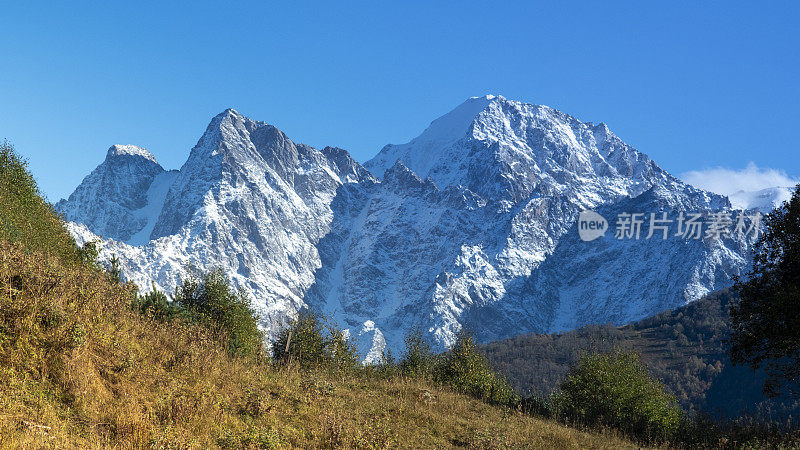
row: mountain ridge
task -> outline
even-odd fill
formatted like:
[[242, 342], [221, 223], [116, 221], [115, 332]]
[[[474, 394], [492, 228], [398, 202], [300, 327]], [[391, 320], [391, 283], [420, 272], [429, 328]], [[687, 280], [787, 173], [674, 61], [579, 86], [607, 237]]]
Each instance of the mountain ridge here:
[[[437, 348], [448, 347], [461, 327], [473, 328], [482, 340], [575, 327], [597, 320], [627, 322], [674, 307], [726, 286], [747, 266], [748, 241], [734, 236], [719, 240], [618, 241], [610, 237], [589, 244], [578, 241], [575, 222], [581, 210], [596, 208], [613, 215], [626, 208], [651, 208], [672, 214], [692, 208], [700, 212], [731, 211], [729, 199], [691, 187], [669, 174], [644, 154], [622, 142], [603, 124], [585, 123], [552, 108], [508, 100], [499, 95], [473, 98], [436, 120], [419, 136], [404, 145], [388, 145], [363, 166], [342, 149], [327, 147], [321, 150], [294, 142], [274, 126], [246, 118], [231, 108], [214, 117], [181, 169], [174, 174], [149, 240], [139, 245], [109, 236], [104, 242], [104, 258], [116, 253], [122, 262], [123, 274], [146, 290], [152, 281], [169, 292], [185, 274], [187, 263], [200, 268], [223, 267], [237, 285], [251, 291], [266, 331], [273, 333], [303, 306], [324, 311], [350, 332], [368, 361], [378, 359], [386, 346], [398, 351], [404, 334], [412, 327], [422, 328]], [[69, 226], [80, 243], [104, 233], [91, 219], [92, 204], [79, 195], [56, 205], [74, 223]], [[598, 250], [626, 281], [627, 292], [617, 292], [602, 268], [581, 263]], [[669, 282], [644, 269], [664, 264], [675, 268]], [[90, 190], [96, 182], [88, 177], [76, 191]], [[635, 271], [627, 259], [635, 256]]]

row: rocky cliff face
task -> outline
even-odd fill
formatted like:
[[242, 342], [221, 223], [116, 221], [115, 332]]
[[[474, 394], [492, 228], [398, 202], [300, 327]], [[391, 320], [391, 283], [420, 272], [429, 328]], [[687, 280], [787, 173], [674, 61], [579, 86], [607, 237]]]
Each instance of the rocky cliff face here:
[[54, 206], [70, 221], [78, 221], [88, 226], [97, 234], [107, 238], [125, 241], [146, 241], [149, 236], [136, 236], [146, 228], [158, 201], [159, 191], [167, 186], [174, 173], [166, 172], [146, 149], [130, 145], [115, 145], [108, 149], [105, 161], [88, 175], [67, 200], [62, 200]]
[[457, 331], [466, 325], [484, 341], [523, 333], [565, 330], [589, 323], [628, 322], [696, 299], [708, 292], [731, 284], [731, 276], [745, 269], [749, 238], [735, 234], [721, 238], [615, 239], [613, 229], [597, 241], [585, 242], [578, 238], [576, 221], [581, 210], [595, 209], [612, 224], [621, 213], [663, 214], [730, 212], [729, 200], [682, 183], [614, 135], [604, 124], [585, 123], [551, 108], [489, 96], [471, 99], [434, 122], [418, 137], [404, 145], [389, 145], [363, 166], [339, 148], [316, 149], [293, 142], [278, 129], [228, 110], [214, 118], [179, 172], [164, 172], [147, 153], [126, 155], [125, 170], [110, 167], [108, 159], [82, 182], [74, 194], [56, 206], [75, 224], [69, 225], [79, 241], [106, 236], [104, 255], [117, 254], [123, 261], [123, 274], [147, 290], [152, 281], [170, 292], [184, 274], [188, 263], [198, 268], [224, 267], [236, 284], [249, 289], [267, 330], [274, 331], [304, 305], [324, 312], [350, 331], [367, 360], [375, 360], [387, 344], [397, 352], [402, 346], [402, 336], [410, 327], [421, 327], [438, 346], [450, 346]]

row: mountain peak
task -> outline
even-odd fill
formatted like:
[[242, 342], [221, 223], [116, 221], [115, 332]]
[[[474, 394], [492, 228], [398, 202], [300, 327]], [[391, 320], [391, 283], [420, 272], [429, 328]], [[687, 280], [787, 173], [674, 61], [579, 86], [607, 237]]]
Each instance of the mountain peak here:
[[468, 100], [484, 99], [488, 100], [492, 100], [499, 97], [502, 98], [502, 96], [498, 95], [491, 94], [487, 94], [483, 96], [480, 96], [470, 97], [470, 99]]
[[154, 181], [166, 173], [150, 152], [143, 148], [133, 145], [113, 145], [108, 150], [106, 160], [85, 177], [68, 199], [61, 200], [54, 206], [68, 221], [80, 221], [96, 233], [105, 237], [121, 241], [127, 241], [144, 227], [148, 221], [139, 214], [152, 198], [150, 188]]
[[505, 100], [502, 96], [486, 95], [479, 97], [471, 97], [451, 111], [434, 120], [423, 133], [412, 141], [417, 143], [424, 142], [429, 142], [441, 145], [451, 143], [467, 136], [471, 125], [478, 115], [488, 107], [492, 102]]
[[235, 128], [243, 126], [247, 122], [253, 122], [253, 121], [236, 110], [232, 108], [227, 108], [212, 118], [207, 128], [206, 133], [217, 133], [221, 128], [231, 127]]
[[391, 167], [385, 171], [384, 176], [384, 181], [394, 178], [401, 177], [409, 177], [418, 181], [421, 183], [422, 179], [415, 173], [405, 165], [401, 159], [397, 159]]
[[239, 117], [243, 118], [244, 116], [239, 112], [235, 109], [231, 108], [227, 108], [216, 116], [214, 117], [220, 118], [231, 117], [231, 116], [235, 117]]
[[153, 162], [157, 163], [156, 159], [149, 151], [144, 148], [133, 145], [125, 145], [117, 144], [111, 146], [108, 150], [106, 159], [109, 159], [122, 156], [138, 156]]

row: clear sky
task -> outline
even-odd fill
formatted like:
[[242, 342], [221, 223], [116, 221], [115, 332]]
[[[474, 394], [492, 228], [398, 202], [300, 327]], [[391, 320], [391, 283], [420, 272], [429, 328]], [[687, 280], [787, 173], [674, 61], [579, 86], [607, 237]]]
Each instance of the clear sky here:
[[800, 111], [800, 2], [658, 2], [558, 2], [320, 2], [186, 2], [5, 2], [0, 12], [0, 139], [7, 138], [26, 158], [51, 202], [67, 195], [104, 157], [108, 146], [118, 143], [146, 146], [166, 168], [179, 168], [213, 116], [228, 107], [277, 126], [296, 141], [316, 146], [334, 145], [349, 149], [357, 160], [366, 161], [387, 143], [402, 143], [417, 135], [434, 119], [472, 96], [494, 93], [517, 100], [553, 106], [586, 121], [606, 122], [614, 132], [675, 174], [715, 167], [743, 169], [750, 163], [800, 177]]

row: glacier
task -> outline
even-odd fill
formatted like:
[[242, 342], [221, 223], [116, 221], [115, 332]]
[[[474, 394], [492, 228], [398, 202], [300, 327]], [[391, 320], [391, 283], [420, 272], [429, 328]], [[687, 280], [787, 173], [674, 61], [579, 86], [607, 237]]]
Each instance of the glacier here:
[[621, 213], [735, 212], [728, 198], [698, 189], [673, 177], [643, 153], [624, 143], [603, 123], [584, 122], [555, 109], [490, 95], [472, 98], [436, 120], [416, 138], [402, 145], [387, 145], [363, 166], [340, 147], [318, 149], [293, 141], [277, 128], [229, 109], [214, 117], [180, 169], [166, 171], [147, 150], [133, 146], [112, 146], [104, 162], [88, 175], [69, 198], [55, 204], [78, 243], [101, 240], [101, 259], [118, 256], [124, 277], [146, 291], [155, 287], [170, 293], [190, 269], [223, 268], [236, 286], [248, 290], [263, 327], [270, 337], [302, 308], [315, 309], [348, 331], [365, 362], [376, 362], [387, 348], [400, 353], [404, 336], [411, 328], [421, 329], [437, 349], [449, 347], [461, 329], [469, 329], [483, 342], [525, 333], [563, 331], [591, 323], [625, 323], [691, 302], [711, 291], [732, 285], [732, 279], [747, 269], [752, 237], [731, 235], [720, 238], [616, 240], [612, 233], [591, 243], [579, 240], [576, 221], [580, 212], [591, 208], [612, 221]]

